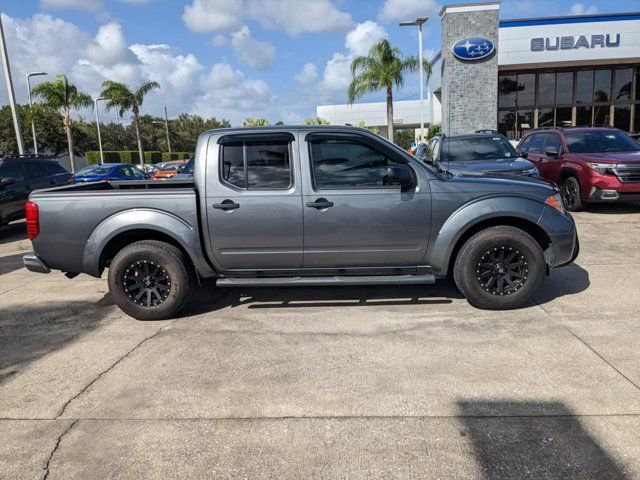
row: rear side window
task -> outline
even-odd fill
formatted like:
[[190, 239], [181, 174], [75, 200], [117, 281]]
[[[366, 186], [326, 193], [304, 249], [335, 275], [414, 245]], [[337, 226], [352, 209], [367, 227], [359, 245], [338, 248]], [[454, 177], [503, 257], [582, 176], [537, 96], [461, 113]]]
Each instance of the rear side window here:
[[24, 180], [24, 176], [19, 164], [17, 163], [6, 163], [0, 166], [0, 178], [14, 178], [18, 181]]
[[343, 188], [354, 187], [369, 188], [386, 186], [385, 180], [388, 174], [388, 167], [397, 166], [408, 167], [388, 157], [383, 153], [367, 145], [351, 140], [325, 139], [327, 140], [314, 140], [311, 144], [312, 163], [315, 185], [319, 188]]
[[290, 149], [290, 142], [278, 140], [276, 141], [251, 141], [229, 142], [223, 144], [221, 154], [221, 177], [224, 182], [238, 188], [249, 190], [282, 189], [288, 189], [292, 183]]
[[25, 161], [23, 165], [27, 173], [27, 177], [30, 179], [40, 178], [45, 177], [49, 175], [42, 164], [42, 163], [35, 161]]
[[55, 175], [64, 173], [68, 173], [67, 172], [61, 165], [56, 162], [43, 162], [42, 164], [49, 175]]

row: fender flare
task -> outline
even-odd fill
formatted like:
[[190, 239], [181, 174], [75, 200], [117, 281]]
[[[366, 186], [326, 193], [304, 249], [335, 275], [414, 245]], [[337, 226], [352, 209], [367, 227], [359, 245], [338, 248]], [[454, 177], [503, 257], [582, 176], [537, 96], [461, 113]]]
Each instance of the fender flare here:
[[187, 253], [200, 276], [209, 277], [216, 275], [214, 271], [208, 264], [201, 247], [199, 232], [190, 225], [180, 218], [166, 211], [148, 208], [135, 208], [116, 213], [105, 219], [94, 229], [86, 243], [82, 259], [84, 272], [94, 276], [100, 276], [100, 258], [105, 248], [113, 238], [128, 231], [139, 230], [149, 230], [158, 232], [168, 236], [175, 240]]
[[529, 222], [539, 227], [539, 221], [545, 208], [545, 204], [530, 197], [518, 195], [508, 194], [480, 198], [463, 205], [450, 215], [438, 231], [429, 247], [426, 258], [436, 275], [442, 277], [446, 276], [452, 255], [459, 240], [471, 229], [475, 226], [488, 220], [498, 220], [502, 218]]

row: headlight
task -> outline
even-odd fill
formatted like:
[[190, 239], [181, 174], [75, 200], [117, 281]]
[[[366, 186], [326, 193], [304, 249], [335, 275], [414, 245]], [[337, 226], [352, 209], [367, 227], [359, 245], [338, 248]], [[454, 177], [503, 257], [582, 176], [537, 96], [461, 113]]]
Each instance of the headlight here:
[[545, 204], [546, 204], [554, 208], [562, 214], [565, 214], [565, 210], [560, 196], [559, 193], [555, 193], [548, 196], [545, 202]]
[[613, 169], [617, 165], [611, 164], [607, 164], [587, 162], [586, 165], [593, 170], [598, 173], [605, 174], [609, 174], [613, 175], [614, 174]]

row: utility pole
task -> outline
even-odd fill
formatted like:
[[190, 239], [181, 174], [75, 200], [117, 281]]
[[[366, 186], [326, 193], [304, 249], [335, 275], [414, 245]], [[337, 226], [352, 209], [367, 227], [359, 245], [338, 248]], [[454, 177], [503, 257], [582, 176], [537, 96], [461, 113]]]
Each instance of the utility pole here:
[[428, 19], [428, 17], [418, 17], [415, 21], [402, 22], [398, 25], [403, 26], [419, 26], [418, 35], [419, 57], [419, 71], [420, 93], [420, 138], [421, 142], [425, 142], [424, 129], [424, 102], [423, 59], [422, 26]]
[[24, 144], [20, 124], [19, 115], [16, 108], [15, 97], [10, 68], [8, 56], [2, 23], [1, 14], [0, 12], [0, 48], [2, 56], [5, 78], [13, 120], [17, 144], [18, 146], [18, 152], [20, 155], [24, 155]]
[[98, 101], [105, 100], [107, 99], [101, 97], [94, 100], [94, 105], [96, 120], [97, 134], [99, 145], [100, 160], [100, 164], [104, 164], [104, 156], [101, 138], [100, 123], [98, 108]]
[[[30, 77], [35, 76], [47, 75], [47, 72], [31, 72], [26, 74], [26, 79], [28, 91], [29, 105], [31, 109], [33, 105], [32, 100], [31, 88], [30, 83]], [[31, 111], [31, 124], [32, 134], [33, 140], [34, 152], [37, 156], [38, 151], [35, 126], [35, 122], [33, 116], [33, 111]]]
[[168, 122], [168, 119], [167, 108], [165, 104], [164, 108], [165, 116], [165, 125], [166, 135], [168, 147], [168, 152], [170, 153], [172, 152], [171, 147]]

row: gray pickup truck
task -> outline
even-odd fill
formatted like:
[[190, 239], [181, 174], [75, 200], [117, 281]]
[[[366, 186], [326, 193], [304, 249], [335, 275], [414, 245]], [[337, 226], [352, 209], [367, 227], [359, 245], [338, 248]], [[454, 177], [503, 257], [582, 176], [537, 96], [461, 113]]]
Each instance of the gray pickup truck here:
[[27, 229], [35, 251], [24, 256], [24, 264], [29, 270], [46, 273], [55, 268], [73, 277], [81, 272], [98, 278], [107, 267], [109, 289], [118, 307], [136, 319], [164, 319], [176, 315], [194, 289], [194, 282], [213, 277], [218, 287], [301, 286], [397, 284], [430, 284], [451, 274], [461, 292], [473, 306], [489, 309], [508, 309], [523, 306], [531, 300], [552, 268], [572, 263], [579, 249], [574, 220], [564, 210], [556, 188], [543, 181], [523, 177], [467, 175], [453, 177], [427, 166], [388, 141], [366, 130], [350, 127], [314, 126], [223, 129], [204, 132], [198, 139], [193, 180], [161, 182], [99, 182], [34, 191], [27, 206]]

